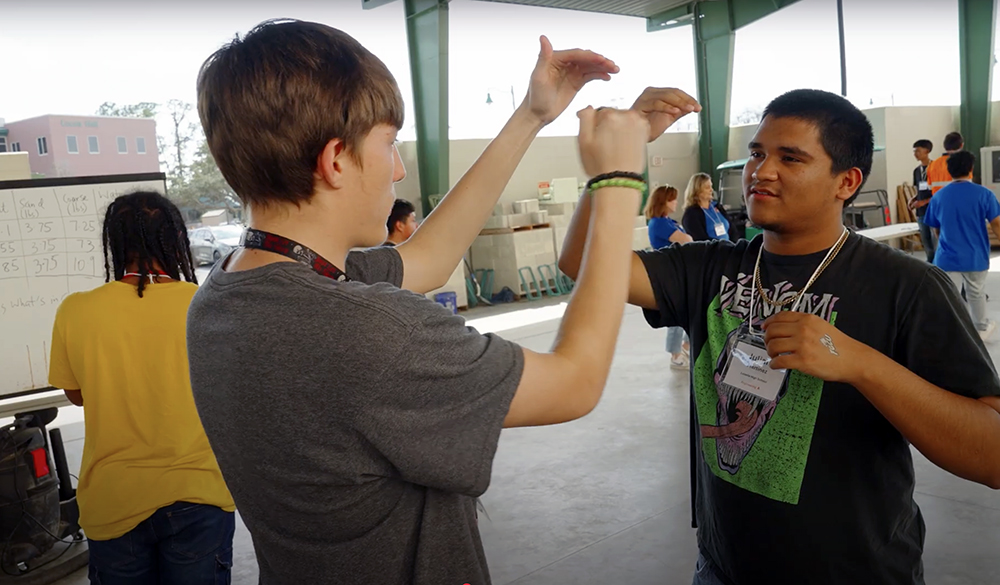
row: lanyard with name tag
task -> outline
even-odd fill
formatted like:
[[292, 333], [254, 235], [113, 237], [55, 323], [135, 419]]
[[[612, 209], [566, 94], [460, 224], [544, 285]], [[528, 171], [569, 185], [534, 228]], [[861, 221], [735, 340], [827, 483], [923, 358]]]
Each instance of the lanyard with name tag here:
[[722, 383], [772, 401], [776, 399], [787, 381], [788, 369], [772, 369], [770, 365], [771, 359], [767, 351], [763, 336], [750, 331], [749, 327], [745, 322], [740, 325], [738, 332], [730, 340], [728, 349], [728, 359], [722, 374]]
[[717, 210], [710, 207], [706, 214], [711, 222], [713, 223], [715, 236], [719, 237], [727, 234], [727, 233], [724, 221], [720, 214]]
[[[771, 361], [762, 332], [753, 328], [753, 321], [757, 287], [760, 283], [760, 263], [763, 247], [762, 242], [758, 255], [751, 287], [750, 308], [747, 320], [740, 324], [738, 331], [730, 339], [726, 348], [728, 355], [723, 369], [722, 383], [742, 390], [768, 400], [775, 400], [785, 387], [787, 383], [789, 371], [785, 369], [772, 369], [770, 365]], [[849, 231], [845, 228], [839, 240], [828, 252], [824, 259], [792, 302], [792, 311], [797, 311], [802, 300], [810, 287], [838, 253], [848, 238]], [[761, 300], [779, 307], [785, 303], [767, 300], [761, 287]]]

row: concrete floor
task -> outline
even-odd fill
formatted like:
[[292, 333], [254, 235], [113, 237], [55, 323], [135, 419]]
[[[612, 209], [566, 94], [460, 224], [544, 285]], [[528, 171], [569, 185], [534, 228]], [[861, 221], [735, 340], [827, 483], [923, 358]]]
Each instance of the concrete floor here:
[[[494, 585], [690, 584], [696, 557], [695, 533], [690, 527], [687, 429], [688, 373], [671, 371], [663, 349], [665, 332], [650, 330], [637, 309], [628, 308], [611, 374], [601, 405], [587, 418], [561, 426], [504, 431], [494, 465], [492, 485], [483, 499], [488, 515], [480, 524]], [[923, 509], [928, 531], [924, 559], [928, 585], [1000, 583], [1000, 493], [945, 473], [914, 451], [918, 480], [916, 500]], [[549, 350], [563, 309], [555, 301], [471, 311], [465, 314], [478, 329], [492, 330], [533, 350]], [[251, 541], [245, 527], [239, 523], [235, 545], [234, 585], [257, 584], [257, 573]], [[990, 311], [1000, 321], [1000, 273], [989, 275]], [[87, 581], [83, 571], [57, 585], [84, 585]], [[989, 347], [995, 363], [1000, 355], [1000, 331]]]

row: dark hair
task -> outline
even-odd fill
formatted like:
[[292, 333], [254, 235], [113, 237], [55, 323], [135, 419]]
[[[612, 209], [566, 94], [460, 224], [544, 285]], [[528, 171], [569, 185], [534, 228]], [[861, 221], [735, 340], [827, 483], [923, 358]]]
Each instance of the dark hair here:
[[923, 148], [930, 152], [933, 150], [933, 144], [930, 140], [926, 139], [920, 139], [913, 144], [913, 148]]
[[762, 120], [768, 116], [779, 118], [790, 117], [814, 124], [817, 128], [824, 149], [832, 160], [831, 173], [836, 174], [856, 167], [861, 170], [863, 178], [857, 189], [844, 204], [849, 205], [858, 195], [871, 170], [874, 147], [874, 140], [872, 126], [863, 113], [843, 97], [829, 92], [811, 89], [801, 89], [788, 92], [772, 100], [763, 112]]
[[137, 191], [118, 197], [110, 203], [105, 214], [103, 226], [103, 242], [106, 282], [110, 282], [112, 267], [109, 263], [109, 251], [115, 280], [121, 280], [129, 264], [136, 262], [139, 275], [138, 294], [142, 298], [148, 275], [153, 271], [153, 261], [157, 263], [162, 271], [175, 280], [180, 280], [181, 274], [187, 282], [197, 283], [186, 227], [179, 210], [173, 203], [161, 194], [150, 191]]
[[963, 150], [953, 153], [948, 157], [946, 162], [948, 171], [952, 178], [955, 179], [968, 177], [973, 172], [975, 160], [975, 155], [968, 151]]
[[348, 34], [321, 24], [292, 20], [262, 22], [242, 39], [237, 38], [214, 53], [203, 64], [197, 80], [198, 111], [210, 150], [225, 179], [244, 203], [250, 207], [284, 202], [298, 204], [310, 199], [314, 191], [314, 174], [319, 156], [330, 140], [342, 138], [351, 156], [360, 163], [359, 146], [368, 133], [379, 123], [402, 128], [404, 111], [400, 90], [386, 65]]
[[396, 223], [400, 221], [405, 221], [410, 214], [415, 213], [415, 206], [408, 201], [401, 199], [396, 199], [394, 203], [390, 214], [387, 221], [387, 228], [390, 235], [395, 231]]
[[950, 132], [944, 139], [943, 147], [947, 151], [956, 151], [962, 149], [964, 145], [964, 139], [959, 132]]

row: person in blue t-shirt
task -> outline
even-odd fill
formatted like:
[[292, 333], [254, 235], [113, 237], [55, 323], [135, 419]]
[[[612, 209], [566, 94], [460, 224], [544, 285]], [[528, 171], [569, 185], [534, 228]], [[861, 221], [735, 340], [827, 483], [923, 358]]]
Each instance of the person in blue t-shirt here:
[[[651, 246], [656, 250], [676, 244], [683, 244], [693, 241], [692, 237], [685, 232], [684, 228], [669, 216], [677, 211], [679, 190], [669, 184], [657, 188], [647, 201], [644, 212], [648, 223], [648, 233]], [[671, 368], [679, 370], [689, 370], [689, 347], [687, 335], [681, 327], [668, 327], [666, 347], [671, 356]]]
[[924, 221], [928, 226], [938, 229], [939, 235], [938, 247], [934, 259], [935, 266], [948, 273], [959, 289], [964, 285], [968, 304], [974, 321], [983, 339], [988, 339], [996, 327], [996, 323], [987, 318], [985, 287], [990, 261], [990, 241], [986, 226], [987, 221], [995, 234], [1000, 238], [1000, 204], [994, 194], [988, 189], [972, 182], [975, 156], [967, 150], [951, 154], [947, 162], [948, 170], [955, 181], [940, 190], [931, 200]]
[[687, 232], [696, 241], [719, 240], [730, 240], [729, 232], [730, 226], [728, 219], [719, 210], [714, 203], [714, 195], [711, 177], [705, 173], [697, 173], [690, 178], [685, 195], [685, 204], [686, 208], [682, 218], [682, 224]]
[[669, 184], [657, 188], [647, 201], [644, 213], [648, 221], [648, 230], [650, 242], [653, 249], [658, 249], [667, 247], [674, 243], [684, 244], [694, 240], [679, 223], [669, 216], [677, 211], [678, 199], [678, 190]]

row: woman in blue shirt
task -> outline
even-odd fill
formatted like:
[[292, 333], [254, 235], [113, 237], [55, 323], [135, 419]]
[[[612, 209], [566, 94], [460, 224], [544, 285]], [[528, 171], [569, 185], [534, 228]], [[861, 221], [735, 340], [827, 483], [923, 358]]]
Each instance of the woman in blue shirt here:
[[686, 208], [682, 218], [682, 225], [695, 241], [718, 240], [729, 240], [729, 220], [714, 206], [714, 195], [711, 177], [705, 173], [697, 173], [691, 177], [686, 190], [685, 199]]
[[[675, 244], [683, 244], [692, 241], [692, 237], [673, 219], [669, 215], [675, 213], [678, 205], [678, 190], [674, 187], [667, 184], [656, 189], [647, 201], [645, 209], [645, 216], [648, 221], [648, 231], [650, 243], [655, 250]], [[667, 333], [667, 351], [671, 353], [671, 369], [689, 369], [688, 344], [684, 330], [679, 327], [670, 327]]]

